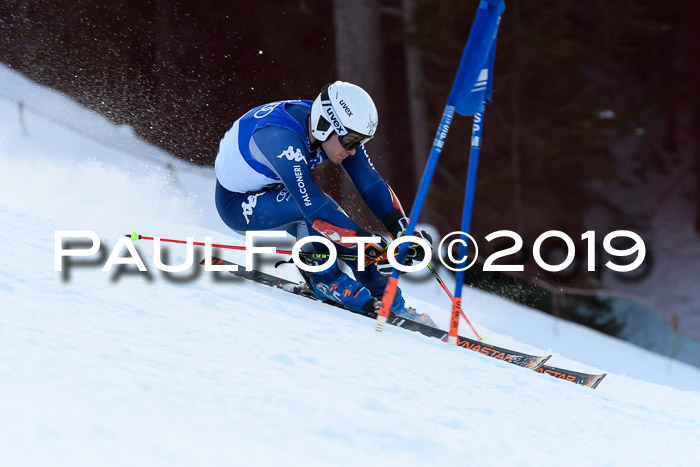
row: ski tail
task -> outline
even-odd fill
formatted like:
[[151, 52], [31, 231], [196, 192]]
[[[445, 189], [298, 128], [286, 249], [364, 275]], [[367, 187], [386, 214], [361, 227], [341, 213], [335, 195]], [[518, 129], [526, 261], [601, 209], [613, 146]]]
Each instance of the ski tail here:
[[561, 379], [594, 388], [596, 388], [606, 375], [606, 373], [596, 375], [578, 372], [546, 365], [543, 365], [535, 370], [537, 372], [547, 374], [556, 378]]

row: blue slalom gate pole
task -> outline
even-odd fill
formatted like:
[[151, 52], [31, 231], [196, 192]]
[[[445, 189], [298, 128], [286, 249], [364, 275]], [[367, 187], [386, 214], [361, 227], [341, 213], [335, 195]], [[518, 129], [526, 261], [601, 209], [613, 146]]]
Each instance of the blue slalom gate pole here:
[[[431, 181], [451, 123], [455, 112], [455, 107], [448, 104], [445, 108], [432, 146], [430, 155], [426, 165], [420, 185], [409, 216], [409, 221], [406, 231], [411, 235], [415, 230]], [[399, 270], [395, 269], [388, 281], [385, 290], [382, 300], [382, 306], [377, 315], [376, 330], [381, 333], [389, 315], [389, 310], [393, 302], [395, 296], [398, 283]], [[409, 243], [400, 244], [397, 260], [398, 264], [403, 264], [405, 260], [408, 251]]]
[[[465, 115], [483, 114], [484, 103], [490, 101], [491, 80], [495, 50], [496, 34], [501, 15], [505, 9], [504, 0], [481, 0], [474, 20], [440, 124], [438, 128], [417, 194], [412, 207], [406, 232], [412, 235], [418, 222], [431, 181], [451, 123], [455, 112]], [[386, 321], [397, 290], [399, 270], [395, 269], [388, 281], [382, 299], [382, 305], [377, 315], [376, 331], [381, 332]], [[410, 243], [404, 241], [399, 248], [397, 260], [398, 264], [404, 264]], [[450, 327], [450, 341], [456, 342], [458, 317], [454, 327]], [[472, 159], [470, 155], [470, 175], [473, 171], [474, 180], [471, 184], [475, 186], [476, 169], [471, 170]], [[455, 314], [455, 307], [462, 298], [453, 298], [453, 317]], [[471, 205], [468, 216], [471, 221]], [[473, 203], [473, 188], [470, 196]], [[478, 160], [478, 147], [476, 153]], [[459, 292], [461, 296], [461, 286]]]

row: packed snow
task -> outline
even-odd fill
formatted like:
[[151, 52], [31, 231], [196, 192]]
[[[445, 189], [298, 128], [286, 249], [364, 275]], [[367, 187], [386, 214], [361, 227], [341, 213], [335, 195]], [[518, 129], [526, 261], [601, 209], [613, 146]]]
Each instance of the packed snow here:
[[[152, 243], [142, 240], [134, 244], [150, 272], [138, 273], [134, 267], [101, 269], [120, 237], [131, 232], [179, 239], [212, 237], [215, 243], [243, 243], [220, 222], [213, 206], [214, 170], [191, 166], [138, 139], [129, 128], [115, 126], [59, 94], [36, 84], [0, 65], [0, 220], [3, 230], [0, 278], [0, 460], [2, 466], [75, 465], [432, 465], [452, 463], [540, 465], [690, 465], [700, 460], [700, 370], [618, 340], [479, 291], [465, 290], [464, 309], [472, 322], [489, 343], [539, 355], [552, 354], [550, 365], [608, 375], [596, 390], [572, 384], [391, 326], [379, 335], [369, 319], [224, 274], [214, 275], [197, 266], [182, 274], [166, 275], [154, 268]], [[93, 230], [101, 239], [102, 253], [78, 259], [62, 273], [54, 270], [54, 237], [58, 230]], [[450, 302], [429, 274], [400, 280], [409, 303], [430, 315], [446, 329]], [[296, 269], [288, 265], [273, 269], [274, 257], [258, 266], [297, 281]], [[185, 261], [185, 247], [168, 247], [170, 265]], [[242, 253], [220, 250], [224, 257], [241, 261]], [[462, 323], [461, 334], [469, 336], [469, 328]]]

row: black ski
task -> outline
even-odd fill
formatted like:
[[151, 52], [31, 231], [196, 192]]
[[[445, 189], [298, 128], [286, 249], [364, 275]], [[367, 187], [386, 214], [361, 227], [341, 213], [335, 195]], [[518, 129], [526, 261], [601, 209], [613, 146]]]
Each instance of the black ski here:
[[[458, 336], [458, 346], [498, 359], [542, 373], [594, 388], [598, 385], [605, 375], [592, 375], [544, 365], [551, 356], [535, 356], [499, 347], [462, 336]], [[314, 300], [320, 301], [305, 283], [298, 283], [281, 278], [259, 271], [246, 271], [244, 267], [235, 263], [216, 257], [212, 257], [212, 265], [237, 265], [239, 270], [230, 272], [237, 276]], [[446, 331], [400, 317], [390, 312], [387, 322], [388, 324], [442, 340], [447, 341], [448, 334]], [[376, 319], [376, 313], [372, 310], [361, 313], [349, 309], [335, 302], [329, 300], [322, 302], [369, 318]], [[205, 261], [203, 259], [199, 264], [204, 265]]]
[[534, 371], [546, 374], [554, 377], [586, 386], [593, 388], [596, 388], [606, 375], [605, 373], [596, 375], [578, 372], [546, 365], [543, 365]]

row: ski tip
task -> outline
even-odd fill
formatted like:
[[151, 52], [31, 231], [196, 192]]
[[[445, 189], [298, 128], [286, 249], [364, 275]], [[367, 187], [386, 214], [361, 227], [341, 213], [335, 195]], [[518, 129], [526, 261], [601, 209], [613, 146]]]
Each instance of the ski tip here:
[[605, 377], [608, 374], [604, 373], [599, 375], [598, 375], [591, 379], [590, 383], [590, 387], [594, 390]]
[[141, 238], [141, 236], [135, 232], [132, 232], [130, 236], [130, 237], [133, 243], [134, 242], [139, 239]]

